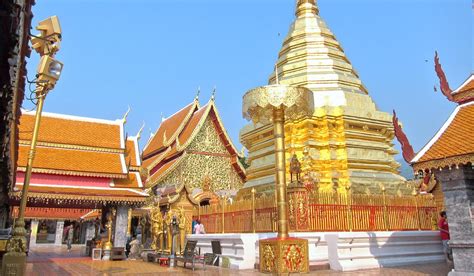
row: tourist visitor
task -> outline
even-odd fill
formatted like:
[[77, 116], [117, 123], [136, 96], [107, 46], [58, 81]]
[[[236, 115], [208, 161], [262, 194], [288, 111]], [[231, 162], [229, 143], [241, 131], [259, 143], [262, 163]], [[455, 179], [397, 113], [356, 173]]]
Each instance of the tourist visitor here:
[[72, 224], [70, 225], [69, 226], [69, 227], [67, 231], [67, 246], [68, 252], [70, 252], [72, 247], [72, 245], [74, 234], [74, 225]]
[[196, 225], [194, 227], [194, 234], [204, 234], [206, 233], [205, 230], [203, 223], [202, 225], [199, 219], [196, 220]]
[[438, 226], [443, 245], [443, 249], [447, 262], [452, 262], [452, 252], [450, 247], [449, 246], [449, 242], [450, 238], [449, 229], [447, 218], [446, 211], [442, 211], [441, 213], [440, 211], [440, 219], [438, 223]]

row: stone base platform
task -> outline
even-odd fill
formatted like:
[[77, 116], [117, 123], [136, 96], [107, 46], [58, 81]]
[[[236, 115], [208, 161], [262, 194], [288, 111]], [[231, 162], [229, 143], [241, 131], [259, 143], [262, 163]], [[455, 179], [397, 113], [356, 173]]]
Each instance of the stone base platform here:
[[[344, 271], [364, 269], [436, 262], [444, 262], [442, 246], [438, 231], [388, 231], [386, 232], [306, 232], [290, 233], [290, 237], [302, 238], [308, 240], [310, 270], [321, 269], [326, 269], [328, 263], [332, 270]], [[259, 240], [277, 237], [275, 233], [265, 233], [245, 234], [211, 234], [187, 235], [188, 240], [197, 240], [201, 254], [212, 253], [211, 240], [220, 240], [222, 248], [222, 256], [229, 261], [224, 262], [232, 269], [249, 269], [258, 268], [259, 260]]]
[[385, 267], [401, 266], [426, 263], [441, 262], [445, 261], [441, 242], [439, 232], [435, 231], [400, 231], [396, 232], [389, 231], [385, 232], [364, 232], [342, 233], [331, 233], [324, 235], [328, 244], [328, 253], [331, 270], [345, 271]]

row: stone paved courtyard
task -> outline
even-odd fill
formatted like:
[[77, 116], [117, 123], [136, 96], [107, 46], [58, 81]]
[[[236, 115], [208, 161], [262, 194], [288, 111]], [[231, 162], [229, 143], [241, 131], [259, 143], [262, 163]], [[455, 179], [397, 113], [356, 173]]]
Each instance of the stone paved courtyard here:
[[[238, 271], [207, 266], [205, 271], [199, 264], [194, 272], [190, 269], [161, 267], [157, 264], [140, 261], [92, 261], [90, 258], [81, 256], [84, 247], [74, 247], [72, 251], [68, 253], [65, 247], [40, 247], [31, 251], [28, 258], [27, 271], [27, 275], [38, 276], [73, 275], [177, 275], [204, 275], [208, 276], [219, 275], [269, 275], [260, 273], [256, 270], [252, 270]], [[411, 275], [447, 275], [449, 269], [446, 264], [419, 264], [421, 265], [392, 268], [375, 269], [344, 273], [327, 270], [313, 271], [306, 275], [394, 275], [398, 276]]]

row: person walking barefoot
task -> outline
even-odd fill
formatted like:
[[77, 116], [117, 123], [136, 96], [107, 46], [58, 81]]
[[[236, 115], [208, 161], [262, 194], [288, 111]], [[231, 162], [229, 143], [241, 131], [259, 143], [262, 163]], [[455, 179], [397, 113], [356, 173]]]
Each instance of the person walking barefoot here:
[[68, 252], [70, 252], [72, 247], [72, 245], [74, 234], [74, 226], [72, 223], [69, 227], [68, 231], [67, 232], [67, 246]]

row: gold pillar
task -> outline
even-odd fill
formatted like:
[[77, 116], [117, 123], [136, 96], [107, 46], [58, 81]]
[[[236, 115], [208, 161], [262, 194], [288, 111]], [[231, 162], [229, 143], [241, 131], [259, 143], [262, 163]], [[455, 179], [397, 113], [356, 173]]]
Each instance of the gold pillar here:
[[35, 122], [32, 137], [26, 169], [24, 183], [22, 189], [18, 218], [15, 222], [13, 234], [11, 238], [7, 241], [6, 248], [7, 253], [3, 256], [2, 269], [2, 274], [9, 275], [24, 275], [26, 267], [26, 257], [27, 243], [24, 216], [27, 203], [28, 194], [28, 190], [30, 182], [35, 154], [43, 106], [47, 91], [42, 88], [38, 88], [37, 96], [38, 102], [35, 118]]
[[381, 189], [382, 189], [383, 203], [383, 213], [384, 227], [386, 231], [389, 231], [388, 220], [387, 208], [386, 197], [386, 190], [385, 186], [382, 186]]
[[350, 185], [345, 187], [346, 191], [346, 195], [347, 209], [347, 221], [349, 229], [349, 231], [352, 231], [353, 229], [352, 209], [352, 194], [350, 189]]
[[416, 215], [415, 219], [417, 220], [417, 224], [418, 230], [421, 230], [421, 222], [419, 214], [418, 201], [418, 194], [414, 189], [412, 195], [414, 196], [415, 206]]
[[273, 112], [274, 129], [275, 149], [275, 159], [276, 181], [277, 201], [278, 223], [278, 238], [285, 238], [289, 237], [288, 232], [288, 208], [286, 188], [286, 171], [285, 156], [284, 133], [284, 111], [282, 107], [274, 107]]
[[265, 123], [272, 122], [274, 130], [275, 154], [275, 163], [276, 195], [278, 219], [277, 221], [278, 233], [276, 238], [259, 240], [260, 264], [260, 272], [276, 273], [309, 272], [308, 247], [308, 240], [289, 237], [288, 216], [288, 206], [286, 190], [285, 142], [284, 139], [284, 122], [286, 118], [290, 119], [292, 118], [297, 119], [303, 116], [313, 113], [314, 108], [313, 99], [313, 95], [311, 91], [302, 87], [294, 87], [276, 84], [256, 88], [249, 91], [243, 96], [243, 116], [255, 122]]
[[131, 237], [132, 235], [131, 236], [131, 231], [132, 215], [132, 210], [130, 207], [128, 210], [128, 217], [127, 232], [127, 237]]

